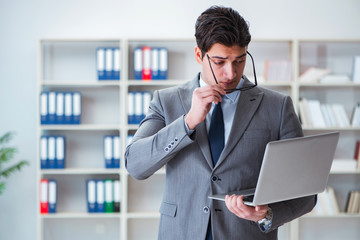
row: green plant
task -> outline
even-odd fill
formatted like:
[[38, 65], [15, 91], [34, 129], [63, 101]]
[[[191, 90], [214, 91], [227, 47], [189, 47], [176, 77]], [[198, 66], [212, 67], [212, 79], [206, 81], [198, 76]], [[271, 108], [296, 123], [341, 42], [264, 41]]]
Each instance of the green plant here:
[[13, 165], [7, 167], [7, 168], [3, 169], [3, 164], [7, 163], [13, 159], [15, 155], [18, 151], [17, 148], [7, 146], [7, 143], [9, 143], [14, 135], [14, 133], [13, 132], [9, 132], [4, 134], [4, 135], [0, 137], [0, 195], [2, 194], [5, 189], [5, 183], [2, 179], [7, 178], [12, 174], [17, 171], [20, 171], [25, 165], [29, 165], [27, 161], [23, 160]]

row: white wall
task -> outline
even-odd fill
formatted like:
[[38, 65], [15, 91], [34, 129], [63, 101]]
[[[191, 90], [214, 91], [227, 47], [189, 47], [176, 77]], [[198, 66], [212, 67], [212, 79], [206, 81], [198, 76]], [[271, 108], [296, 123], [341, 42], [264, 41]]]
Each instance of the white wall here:
[[19, 148], [20, 152], [16, 159], [27, 159], [32, 164], [21, 172], [14, 175], [7, 181], [7, 188], [4, 194], [0, 196], [0, 239], [20, 240], [24, 239], [31, 240], [36, 239], [36, 197], [35, 193], [36, 179], [36, 122], [36, 82], [37, 66], [36, 62], [37, 42], [38, 38], [79, 38], [92, 37], [101, 38], [114, 37], [118, 38], [141, 37], [170, 37], [189, 38], [193, 37], [195, 20], [199, 14], [211, 5], [216, 4], [234, 7], [250, 22], [250, 28], [253, 38], [360, 38], [360, 32], [358, 28], [360, 21], [360, 1], [356, 0], [262, 0], [230, 0], [226, 1], [192, 0], [173, 1], [167, 0], [133, 0], [129, 1], [121, 0], [31, 0], [14, 0], [10, 1], [0, 0], [0, 135], [9, 130], [17, 131], [17, 135], [14, 142]]

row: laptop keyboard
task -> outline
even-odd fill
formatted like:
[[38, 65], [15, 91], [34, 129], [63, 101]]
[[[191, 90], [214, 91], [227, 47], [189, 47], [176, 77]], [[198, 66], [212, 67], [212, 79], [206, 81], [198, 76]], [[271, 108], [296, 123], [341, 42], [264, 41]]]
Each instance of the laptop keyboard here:
[[246, 202], [253, 202], [254, 195], [246, 195], [248, 196], [244, 196], [243, 201]]

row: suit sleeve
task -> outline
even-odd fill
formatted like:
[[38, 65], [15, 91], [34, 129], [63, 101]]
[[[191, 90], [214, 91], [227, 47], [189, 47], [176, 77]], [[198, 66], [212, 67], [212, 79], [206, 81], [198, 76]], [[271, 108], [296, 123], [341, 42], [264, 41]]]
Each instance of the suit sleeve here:
[[125, 154], [125, 165], [130, 175], [137, 179], [145, 179], [149, 177], [173, 158], [177, 152], [193, 142], [187, 133], [184, 124], [183, 115], [177, 116], [170, 123], [166, 116], [166, 109], [163, 107], [159, 91], [155, 91], [153, 99], [150, 104], [148, 112], [145, 118], [141, 123], [131, 143], [127, 146]]
[[[316, 203], [317, 199], [317, 195], [311, 195], [313, 196], [304, 197], [281, 202], [268, 205], [270, 206], [273, 212], [273, 217], [271, 227], [267, 232], [271, 231], [278, 228], [282, 225], [295, 219], [311, 211], [314, 207]], [[285, 97], [282, 112], [280, 132], [280, 139], [283, 139], [303, 136], [302, 128], [297, 116], [294, 110], [292, 101], [290, 97]]]

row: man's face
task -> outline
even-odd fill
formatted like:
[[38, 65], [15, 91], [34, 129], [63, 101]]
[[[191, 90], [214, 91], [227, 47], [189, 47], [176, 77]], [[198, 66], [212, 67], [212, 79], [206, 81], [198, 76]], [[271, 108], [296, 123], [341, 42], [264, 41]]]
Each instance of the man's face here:
[[197, 61], [202, 67], [202, 78], [208, 85], [212, 85], [216, 84], [215, 80], [211, 71], [207, 55], [209, 56], [210, 62], [218, 83], [223, 85], [225, 89], [232, 89], [236, 88], [239, 82], [242, 77], [246, 61], [246, 55], [247, 47], [241, 47], [236, 45], [229, 47], [216, 43], [210, 49], [202, 59], [202, 54], [200, 49], [196, 46], [195, 53]]

